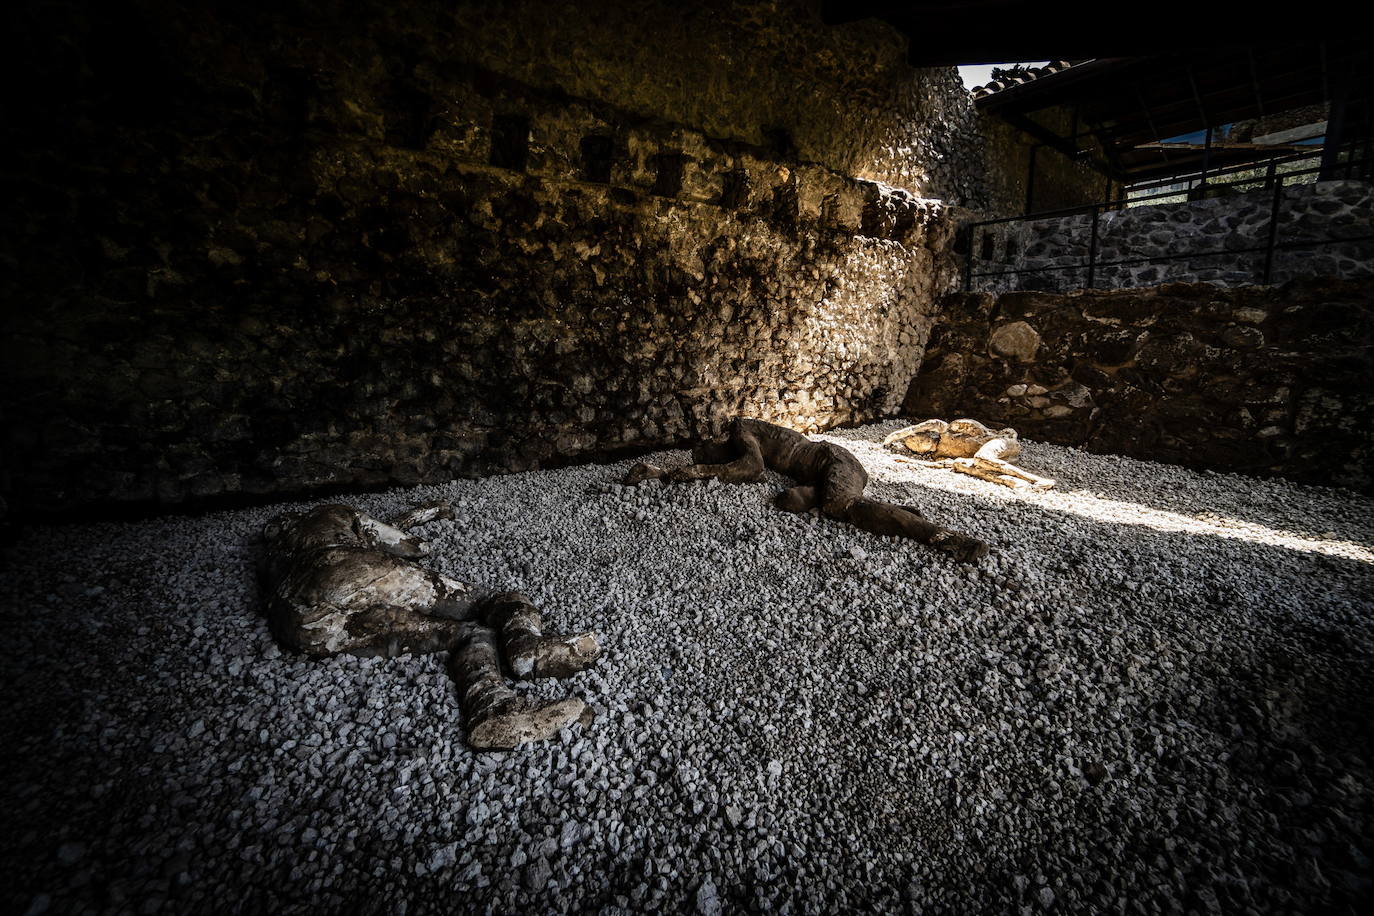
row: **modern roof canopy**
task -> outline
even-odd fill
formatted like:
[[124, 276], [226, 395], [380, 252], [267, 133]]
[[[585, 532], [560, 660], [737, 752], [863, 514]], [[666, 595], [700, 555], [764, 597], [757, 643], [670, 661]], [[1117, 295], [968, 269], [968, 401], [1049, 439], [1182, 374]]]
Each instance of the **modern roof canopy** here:
[[[1256, 161], [1293, 151], [1284, 141], [1255, 143], [1213, 138], [1212, 130], [1236, 122], [1262, 119], [1307, 106], [1325, 106], [1325, 153], [1332, 156], [1341, 146], [1371, 138], [1374, 41], [1342, 40], [1348, 27], [1324, 7], [1287, 11], [1281, 21], [1257, 12], [1253, 5], [1156, 0], [1146, 13], [1127, 10], [1107, 15], [1098, 4], [1050, 4], [1016, 0], [823, 0], [820, 12], [833, 25], [868, 18], [883, 19], [909, 38], [908, 60], [914, 67], [1061, 58], [1008, 85], [992, 85], [974, 93], [979, 109], [1002, 118], [1045, 145], [1094, 167], [1117, 182], [1132, 183]], [[1075, 111], [1074, 130], [1065, 136], [1041, 124], [1035, 114], [1054, 106]], [[1166, 142], [1197, 133], [1199, 142]]]
[[[1238, 122], [1263, 119], [1304, 107], [1320, 108], [1322, 113], [1313, 120], [1328, 122], [1315, 136], [1326, 135], [1329, 147], [1369, 139], [1371, 86], [1369, 46], [1350, 41], [1268, 47], [1219, 49], [1127, 58], [1105, 58], [1086, 61], [997, 89], [975, 91], [976, 104], [1069, 156], [1085, 156], [1079, 140], [1088, 135], [1097, 140], [1106, 154], [1099, 167], [1121, 181], [1140, 181], [1214, 167], [1242, 164], [1293, 150], [1280, 136], [1277, 143], [1231, 142], [1166, 142]], [[1053, 106], [1066, 106], [1076, 110], [1081, 131], [1075, 136], [1059, 136], [1034, 120], [1034, 113]]]

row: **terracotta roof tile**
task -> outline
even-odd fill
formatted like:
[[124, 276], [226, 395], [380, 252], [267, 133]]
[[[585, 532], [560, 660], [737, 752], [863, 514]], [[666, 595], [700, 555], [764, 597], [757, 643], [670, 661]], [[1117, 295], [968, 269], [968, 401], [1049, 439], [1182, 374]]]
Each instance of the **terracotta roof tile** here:
[[1017, 85], [1030, 82], [1041, 77], [1068, 69], [1073, 66], [1073, 62], [1062, 60], [1055, 60], [1044, 66], [1030, 68], [1021, 75], [1012, 77], [995, 80], [981, 86], [973, 87], [970, 91], [975, 99], [984, 97]]

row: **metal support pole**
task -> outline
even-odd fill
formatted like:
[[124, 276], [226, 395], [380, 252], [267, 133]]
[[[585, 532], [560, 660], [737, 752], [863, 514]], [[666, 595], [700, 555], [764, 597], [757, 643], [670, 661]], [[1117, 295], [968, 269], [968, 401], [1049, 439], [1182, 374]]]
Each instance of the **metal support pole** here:
[[1341, 148], [1345, 141], [1345, 132], [1347, 116], [1347, 107], [1355, 65], [1353, 58], [1345, 70], [1337, 75], [1337, 84], [1333, 89], [1321, 161], [1321, 171], [1317, 179], [1324, 181], [1336, 178], [1336, 170], [1339, 163]]
[[1197, 109], [1203, 123], [1207, 125], [1202, 172], [1200, 177], [1199, 186], [1205, 190], [1207, 173], [1210, 164], [1211, 148], [1213, 134], [1212, 119], [1204, 104], [1197, 85], [1193, 66], [1190, 62], [1188, 69], [1188, 79]]
[[1283, 183], [1281, 178], [1274, 182], [1274, 192], [1272, 201], [1261, 284], [1266, 286], [1271, 282], [1275, 251], [1277, 242], [1280, 211], [1282, 197]]
[[1213, 138], [1213, 127], [1209, 125], [1206, 132], [1203, 156], [1203, 162], [1198, 186], [1205, 189], [1207, 183], [1207, 176], [1210, 164]]
[[1085, 288], [1093, 290], [1095, 281], [1095, 266], [1099, 237], [1099, 218], [1100, 210], [1095, 207], [1092, 212], [1091, 234], [1088, 267]]
[[1026, 191], [1025, 208], [1025, 215], [1030, 215], [1032, 211], [1034, 185], [1036, 172], [1037, 154], [1040, 144], [1037, 143], [1030, 148]]
[[964, 281], [963, 287], [965, 292], [971, 291], [971, 284], [973, 268], [973, 260], [975, 256], [975, 226], [969, 226], [967, 231], [968, 235], [968, 250], [965, 262]]

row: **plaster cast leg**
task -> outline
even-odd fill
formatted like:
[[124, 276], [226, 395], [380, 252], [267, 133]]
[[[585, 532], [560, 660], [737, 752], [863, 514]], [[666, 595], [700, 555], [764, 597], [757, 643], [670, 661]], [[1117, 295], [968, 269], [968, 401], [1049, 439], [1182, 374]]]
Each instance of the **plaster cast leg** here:
[[506, 684], [501, 674], [494, 632], [488, 627], [468, 623], [450, 657], [449, 670], [458, 687], [470, 744], [477, 749], [511, 749], [528, 742], [549, 739], [562, 728], [585, 718], [587, 707], [583, 701], [573, 697], [540, 703], [528, 703], [520, 699]]
[[409, 607], [389, 605], [376, 605], [350, 616], [344, 626], [352, 645], [344, 650], [349, 654], [365, 657], [379, 656], [389, 658], [409, 654], [426, 654], [443, 650], [450, 646], [465, 625], [463, 619], [437, 619]]
[[940, 527], [903, 507], [866, 498], [860, 498], [853, 501], [842, 513], [834, 516], [875, 534], [907, 537], [946, 553], [955, 559], [964, 562], [973, 562], [987, 555], [989, 546], [978, 539]]
[[506, 592], [492, 597], [484, 608], [485, 622], [499, 633], [504, 657], [515, 677], [525, 679], [548, 677], [562, 678], [575, 674], [592, 664], [598, 656], [600, 647], [594, 634], [587, 632], [567, 635], [542, 633], [542, 614], [519, 592]]

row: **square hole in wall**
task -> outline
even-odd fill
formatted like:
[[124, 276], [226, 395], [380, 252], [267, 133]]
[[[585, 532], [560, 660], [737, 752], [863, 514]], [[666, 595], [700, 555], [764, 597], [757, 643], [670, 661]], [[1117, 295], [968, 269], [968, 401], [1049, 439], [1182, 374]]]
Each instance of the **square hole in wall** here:
[[612, 137], [600, 134], [584, 136], [581, 141], [583, 179], [590, 182], [606, 184], [610, 182], [614, 153], [614, 142]]
[[799, 214], [799, 198], [797, 186], [794, 180], [773, 187], [772, 203], [770, 216], [774, 224], [781, 228], [792, 228], [797, 225]]
[[765, 143], [765, 147], [773, 157], [785, 160], [795, 160], [798, 156], [797, 148], [791, 131], [785, 127], [777, 125], [768, 125], [761, 128]]
[[413, 83], [402, 81], [394, 81], [389, 88], [384, 122], [385, 138], [388, 145], [412, 149], [424, 149], [436, 126], [432, 113], [433, 101], [429, 95]]
[[682, 189], [685, 165], [685, 157], [680, 153], [662, 153], [654, 157], [655, 175], [655, 181], [651, 192], [660, 196], [673, 197], [679, 194]]
[[749, 201], [751, 183], [747, 172], [742, 169], [735, 169], [723, 175], [722, 190], [720, 201], [721, 206], [730, 209], [738, 209], [744, 207]]
[[494, 117], [492, 125], [492, 141], [489, 161], [492, 166], [524, 172], [528, 161], [530, 130], [531, 125], [528, 116], [516, 114], [505, 114]]

